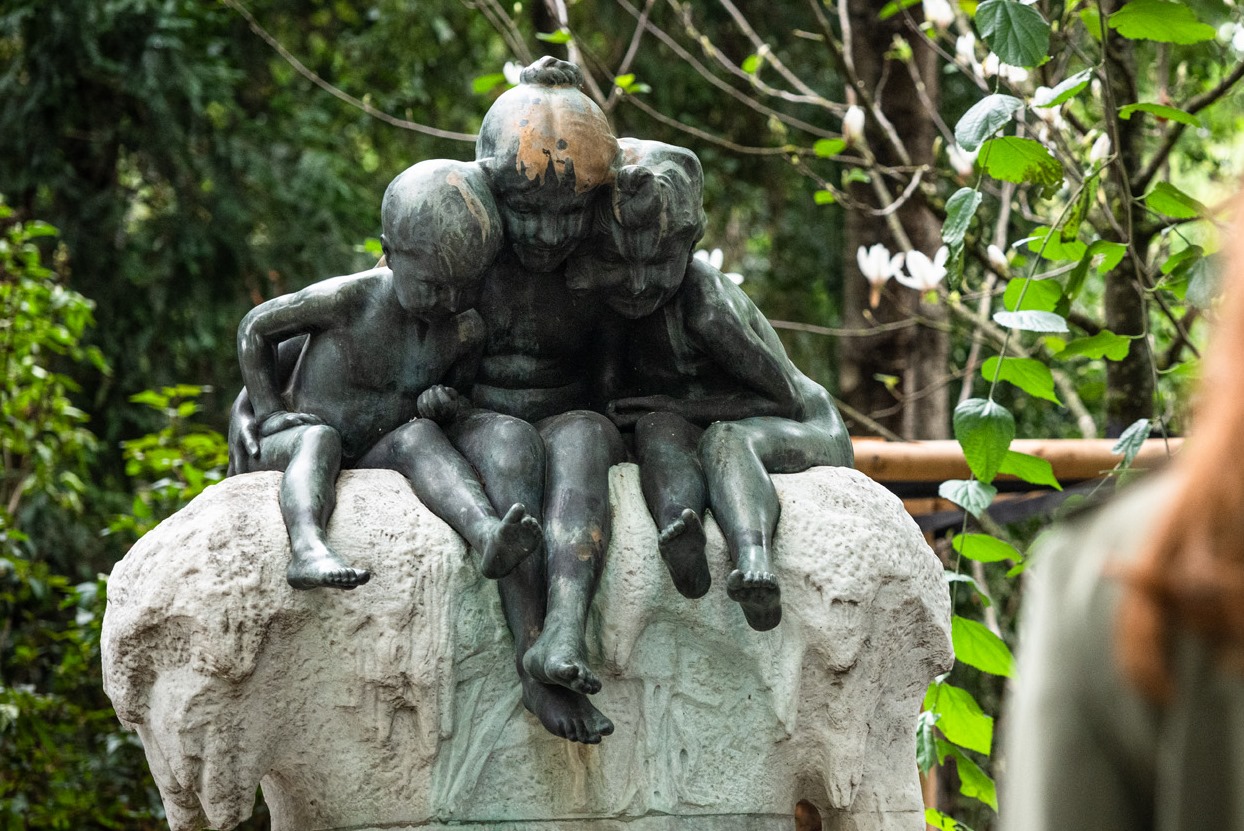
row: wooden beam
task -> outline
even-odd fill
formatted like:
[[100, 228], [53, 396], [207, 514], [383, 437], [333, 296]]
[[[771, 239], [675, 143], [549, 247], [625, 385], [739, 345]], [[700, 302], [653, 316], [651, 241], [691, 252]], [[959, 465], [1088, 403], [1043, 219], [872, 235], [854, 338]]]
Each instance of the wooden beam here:
[[[938, 482], [950, 479], [967, 479], [969, 468], [958, 442], [949, 440], [907, 442], [890, 442], [874, 439], [853, 439], [856, 468], [880, 483], [917, 482]], [[1110, 452], [1117, 440], [1109, 439], [1016, 439], [1010, 449], [1049, 460], [1059, 482], [1072, 482], [1098, 478], [1114, 468], [1123, 457]], [[1182, 438], [1147, 440], [1133, 463], [1135, 469], [1159, 468], [1182, 447]]]

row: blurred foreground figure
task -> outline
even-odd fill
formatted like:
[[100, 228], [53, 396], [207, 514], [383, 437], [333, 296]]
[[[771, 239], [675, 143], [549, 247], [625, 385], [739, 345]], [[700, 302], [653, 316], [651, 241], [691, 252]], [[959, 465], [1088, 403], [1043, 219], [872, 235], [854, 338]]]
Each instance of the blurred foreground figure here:
[[1244, 469], [1240, 448], [1244, 433], [1244, 246], [1237, 215], [1217, 330], [1206, 358], [1197, 418], [1190, 442], [1169, 471], [1125, 493], [1096, 514], [1058, 529], [1043, 544], [1027, 603], [1017, 694], [1012, 703], [1002, 823], [1004, 831], [1047, 829], [1143, 830], [1244, 829]]

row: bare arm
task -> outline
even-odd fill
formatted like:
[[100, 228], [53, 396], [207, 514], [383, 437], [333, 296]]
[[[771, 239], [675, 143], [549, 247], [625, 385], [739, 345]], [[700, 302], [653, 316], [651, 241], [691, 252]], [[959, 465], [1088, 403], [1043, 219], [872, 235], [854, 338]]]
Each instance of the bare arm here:
[[237, 338], [239, 363], [244, 381], [258, 424], [283, 408], [280, 393], [277, 346], [280, 342], [301, 334], [308, 334], [341, 325], [353, 317], [352, 313], [365, 299], [365, 280], [376, 272], [365, 273], [323, 281], [298, 292], [270, 300], [251, 310], [243, 319], [239, 326]]

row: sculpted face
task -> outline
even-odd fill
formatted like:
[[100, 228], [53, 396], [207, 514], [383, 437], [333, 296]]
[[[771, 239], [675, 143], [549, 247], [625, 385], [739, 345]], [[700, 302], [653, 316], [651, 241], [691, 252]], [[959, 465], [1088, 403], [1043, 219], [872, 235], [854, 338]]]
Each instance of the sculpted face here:
[[409, 240], [389, 240], [385, 234], [382, 239], [386, 263], [393, 273], [393, 285], [399, 303], [412, 316], [427, 320], [442, 319], [466, 311], [476, 303], [483, 273], [461, 268], [450, 253]]
[[476, 148], [477, 163], [487, 171], [503, 220], [508, 241], [524, 268], [545, 273], [559, 267], [589, 232], [594, 192], [613, 179], [619, 146], [601, 109], [576, 86], [582, 81], [576, 66], [546, 57], [524, 70], [522, 83], [501, 95], [485, 115]]

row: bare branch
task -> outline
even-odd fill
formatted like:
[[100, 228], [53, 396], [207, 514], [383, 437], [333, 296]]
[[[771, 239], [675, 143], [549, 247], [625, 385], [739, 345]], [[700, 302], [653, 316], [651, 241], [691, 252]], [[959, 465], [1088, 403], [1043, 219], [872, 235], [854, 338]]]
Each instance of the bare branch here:
[[822, 102], [822, 106], [834, 104], [827, 100], [788, 68], [781, 59], [760, 37], [731, 0], [719, 0], [720, 4], [725, 8], [737, 25], [744, 33], [752, 43], [758, 54], [764, 54], [767, 60], [782, 77], [805, 96], [815, 102]]
[[738, 153], [753, 155], [776, 155], [809, 154], [813, 151], [788, 145], [780, 147], [762, 147], [741, 145], [695, 127], [683, 123], [660, 112], [634, 95], [624, 95], [622, 100], [636, 107], [661, 123], [716, 145]]
[[[627, 74], [634, 59], [646, 28], [650, 13], [656, 0], [646, 0], [644, 8], [638, 21], [627, 50], [615, 74], [615, 78]], [[616, 105], [618, 98], [623, 94], [621, 88], [614, 84], [603, 108], [606, 112], [610, 112]]]
[[475, 135], [449, 131], [396, 117], [384, 112], [332, 85], [306, 66], [284, 47], [279, 41], [262, 27], [249, 11], [236, 0], [220, 0], [227, 6], [234, 10], [248, 22], [249, 27], [301, 75], [338, 99], [364, 112], [370, 116], [393, 126], [435, 137], [473, 143], [476, 139]]
[[469, 9], [478, 10], [502, 37], [511, 51], [524, 65], [529, 64], [533, 61], [533, 57], [516, 24], [512, 17], [497, 0], [462, 0], [465, 7]]

